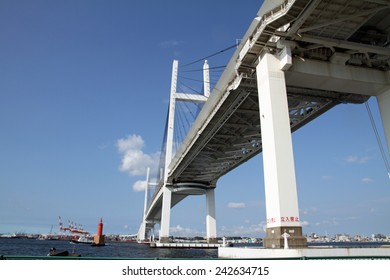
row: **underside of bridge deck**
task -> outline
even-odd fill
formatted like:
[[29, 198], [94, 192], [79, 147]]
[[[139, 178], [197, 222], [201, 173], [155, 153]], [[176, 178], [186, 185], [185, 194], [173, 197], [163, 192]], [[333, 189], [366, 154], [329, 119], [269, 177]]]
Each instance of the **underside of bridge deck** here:
[[[371, 96], [377, 96], [382, 110], [389, 104], [390, 84], [390, 0], [274, 0], [264, 2], [218, 82], [173, 159], [169, 164], [165, 185], [161, 184], [155, 195], [149, 212], [151, 216], [157, 217], [161, 215], [162, 188], [174, 189], [182, 184], [200, 184], [209, 188], [215, 187], [219, 178], [264, 150], [263, 143], [259, 97], [262, 87], [258, 83], [258, 64], [265, 56], [270, 55], [280, 61], [280, 68], [283, 72], [287, 102], [290, 131], [295, 131], [337, 105], [343, 103], [362, 104]], [[302, 235], [301, 228], [288, 227], [267, 228], [267, 237], [278, 247], [282, 246], [281, 234], [284, 228], [298, 240]], [[172, 197], [172, 207], [187, 195], [184, 189], [180, 195], [180, 186]], [[390, 123], [383, 118], [389, 113], [381, 112], [384, 123]]]

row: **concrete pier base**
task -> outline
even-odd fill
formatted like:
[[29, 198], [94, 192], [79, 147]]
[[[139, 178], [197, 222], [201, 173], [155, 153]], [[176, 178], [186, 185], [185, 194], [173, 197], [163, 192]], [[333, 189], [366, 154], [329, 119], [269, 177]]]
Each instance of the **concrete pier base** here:
[[318, 247], [311, 247], [296, 249], [275, 249], [239, 247], [218, 247], [218, 258], [243, 259], [306, 259], [321, 259], [354, 258], [390, 258], [390, 247], [382, 248], [330, 248], [328, 247], [324, 248]]
[[207, 238], [207, 243], [210, 244], [218, 244], [219, 243], [217, 238]]
[[170, 238], [168, 237], [160, 237], [159, 239], [159, 243], [170, 243]]
[[306, 247], [307, 243], [307, 239], [303, 236], [302, 231], [302, 227], [275, 227], [273, 228], [266, 228], [266, 236], [264, 239], [264, 247], [272, 249], [280, 248], [284, 248], [284, 239], [282, 236], [285, 232], [289, 234], [288, 241], [288, 248], [301, 248]]

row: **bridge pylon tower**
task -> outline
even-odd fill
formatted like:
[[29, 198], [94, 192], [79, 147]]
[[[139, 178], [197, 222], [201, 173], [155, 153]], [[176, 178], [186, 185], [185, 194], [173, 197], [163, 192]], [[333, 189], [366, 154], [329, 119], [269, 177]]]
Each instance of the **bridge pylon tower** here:
[[214, 188], [210, 188], [206, 186], [197, 184], [196, 182], [182, 182], [175, 184], [168, 181], [169, 173], [169, 166], [173, 157], [173, 139], [175, 119], [175, 107], [177, 101], [190, 102], [197, 102], [202, 103], [206, 102], [210, 94], [210, 87], [209, 66], [206, 59], [203, 66], [204, 90], [204, 95], [184, 93], [177, 92], [178, 60], [173, 60], [170, 99], [168, 118], [164, 174], [163, 195], [159, 240], [161, 243], [165, 243], [169, 242], [170, 230], [170, 214], [172, 206], [172, 197], [173, 193], [178, 194], [182, 193], [186, 195], [189, 194], [206, 194], [206, 224], [207, 240], [210, 244], [217, 242], [216, 233], [215, 201]]
[[165, 159], [163, 194], [159, 241], [162, 243], [169, 243], [170, 213], [172, 206], [172, 197], [173, 193], [178, 194], [182, 193], [185, 195], [194, 194], [196, 195], [206, 193], [206, 223], [207, 241], [210, 243], [217, 243], [216, 229], [215, 200], [214, 188], [198, 184], [195, 182], [182, 182], [174, 184], [172, 182], [168, 182], [169, 172], [169, 168], [173, 155], [173, 139], [175, 119], [175, 107], [177, 101], [191, 102], [205, 103], [210, 95], [210, 87], [209, 66], [206, 59], [203, 66], [204, 91], [204, 95], [177, 92], [178, 61], [174, 59], [172, 69], [172, 76], [171, 83], [170, 100], [168, 116], [167, 135]]
[[175, 110], [177, 101], [186, 102], [192, 102], [205, 103], [210, 95], [210, 87], [209, 66], [207, 60], [203, 63], [204, 95], [199, 94], [183, 93], [177, 91], [178, 64], [178, 60], [174, 60], [172, 67], [172, 74], [167, 128], [166, 135], [165, 159], [164, 169], [162, 173], [162, 197], [161, 220], [151, 222], [147, 220], [147, 216], [146, 195], [145, 200], [144, 218], [139, 231], [139, 240], [145, 239], [148, 230], [154, 230], [154, 223], [160, 223], [159, 243], [168, 243], [170, 240], [170, 223], [171, 209], [175, 204], [177, 196], [197, 195], [206, 194], [206, 223], [207, 241], [210, 243], [217, 243], [216, 226], [215, 195], [213, 186], [206, 185], [195, 182], [173, 182], [169, 180], [169, 166], [173, 157], [174, 132], [175, 122]]

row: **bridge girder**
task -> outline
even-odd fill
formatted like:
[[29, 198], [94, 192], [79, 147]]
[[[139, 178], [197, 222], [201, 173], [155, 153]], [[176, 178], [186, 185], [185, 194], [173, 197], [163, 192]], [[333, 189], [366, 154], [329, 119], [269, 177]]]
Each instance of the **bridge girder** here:
[[[280, 57], [287, 46], [291, 52], [291, 65], [285, 69], [290, 116], [291, 131], [293, 132], [340, 103], [363, 103], [371, 96], [389, 87], [390, 51], [388, 47], [390, 38], [390, 19], [387, 15], [390, 10], [390, 1], [351, 1], [292, 0], [275, 2], [283, 3], [268, 11], [259, 11], [260, 16], [255, 19], [216, 87], [221, 91], [212, 93], [210, 102], [214, 101], [213, 106], [205, 106], [193, 128], [189, 133], [179, 152], [180, 156], [174, 158], [170, 166], [170, 181], [201, 180], [212, 185], [223, 175], [261, 152], [261, 141], [259, 107], [257, 95], [256, 66], [263, 53], [270, 53]], [[339, 73], [342, 67], [349, 76], [345, 77]], [[319, 72], [304, 80], [314, 70]], [[370, 29], [371, 23], [377, 27]], [[360, 54], [362, 61], [356, 59]], [[365, 34], [362, 39], [358, 34]], [[353, 81], [347, 83], [348, 78]]]

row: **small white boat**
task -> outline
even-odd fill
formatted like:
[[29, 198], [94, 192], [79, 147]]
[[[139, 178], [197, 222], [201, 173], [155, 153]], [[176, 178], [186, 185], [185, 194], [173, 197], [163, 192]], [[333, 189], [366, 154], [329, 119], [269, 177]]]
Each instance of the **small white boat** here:
[[81, 236], [77, 239], [75, 239], [70, 242], [71, 243], [79, 243], [88, 244], [92, 244], [93, 240], [85, 236]]

